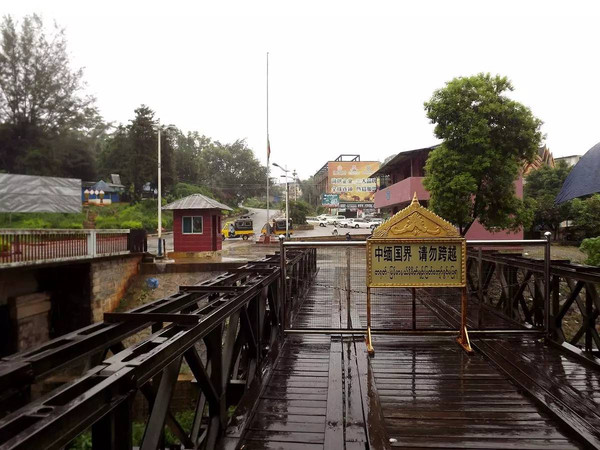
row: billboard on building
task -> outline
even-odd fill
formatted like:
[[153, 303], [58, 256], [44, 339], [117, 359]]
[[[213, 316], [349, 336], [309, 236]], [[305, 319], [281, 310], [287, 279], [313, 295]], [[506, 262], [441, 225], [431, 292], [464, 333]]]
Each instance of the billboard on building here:
[[9, 174], [0, 174], [0, 212], [46, 212], [79, 213], [82, 209], [82, 188], [80, 179]]
[[339, 195], [339, 202], [373, 202], [375, 193], [377, 186], [375, 178], [368, 177], [380, 168], [380, 163], [371, 161], [359, 162], [361, 161], [336, 161], [329, 163], [328, 171], [329, 179], [329, 193]]
[[322, 206], [326, 207], [337, 208], [339, 207], [339, 195], [335, 194], [323, 194], [322, 199]]

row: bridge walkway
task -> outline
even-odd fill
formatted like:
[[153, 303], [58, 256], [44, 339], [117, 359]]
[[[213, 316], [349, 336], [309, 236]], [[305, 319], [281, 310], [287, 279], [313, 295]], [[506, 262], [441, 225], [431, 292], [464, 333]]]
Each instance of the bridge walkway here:
[[[234, 433], [228, 432], [230, 448], [257, 449], [351, 449], [404, 447], [409, 448], [502, 448], [537, 449], [600, 448], [600, 368], [595, 361], [567, 353], [556, 346], [540, 342], [539, 337], [505, 334], [472, 336], [475, 353], [467, 356], [449, 335], [434, 336], [374, 335], [375, 357], [368, 358], [362, 335], [335, 334], [336, 328], [346, 328], [348, 320], [344, 271], [335, 269], [333, 274], [322, 270], [293, 316], [298, 333], [287, 336], [271, 369], [267, 371], [246, 422]], [[415, 317], [419, 328], [458, 329], [459, 298], [441, 290], [439, 296], [427, 293], [417, 296]], [[375, 312], [381, 322], [398, 329], [410, 330], [413, 320], [410, 290], [387, 292], [380, 290], [380, 306]], [[365, 296], [361, 289], [353, 288], [351, 302], [351, 323], [356, 328], [365, 327]], [[476, 324], [480, 312], [495, 329], [514, 328], [514, 323], [489, 310], [472, 308], [468, 322]], [[313, 327], [329, 329], [331, 334], [302, 334], [301, 330]]]

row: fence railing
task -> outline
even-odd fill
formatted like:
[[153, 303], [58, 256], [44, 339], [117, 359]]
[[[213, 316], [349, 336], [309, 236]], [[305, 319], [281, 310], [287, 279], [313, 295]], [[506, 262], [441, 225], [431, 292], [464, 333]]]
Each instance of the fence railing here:
[[[560, 344], [565, 343], [578, 346], [585, 352], [594, 353], [600, 349], [600, 268], [574, 264], [564, 260], [551, 260], [549, 241], [544, 240], [514, 240], [510, 241], [468, 241], [467, 274], [467, 286], [469, 295], [468, 320], [470, 329], [476, 332], [533, 333], [545, 334]], [[312, 249], [309, 266], [315, 274], [310, 291], [304, 292], [296, 287], [294, 274], [288, 271], [286, 278], [286, 329], [299, 332], [308, 331], [364, 332], [366, 323], [366, 267], [365, 242], [345, 241], [319, 242], [305, 242], [288, 241], [281, 246], [286, 253], [303, 249]], [[412, 300], [410, 289], [388, 288], [374, 290], [371, 309], [374, 331], [399, 333], [422, 332], [449, 333], [460, 320], [460, 296], [456, 289], [417, 288], [418, 303]]]
[[73, 260], [127, 253], [130, 251], [129, 239], [130, 229], [105, 230], [40, 229], [36, 230], [10, 229], [0, 229], [0, 267], [6, 267]]
[[597, 352], [600, 347], [600, 298], [598, 292], [600, 284], [600, 268], [570, 263], [568, 260], [553, 260], [546, 266], [543, 260], [512, 253], [470, 248], [467, 262], [468, 282], [471, 293], [482, 305], [528, 327], [542, 328], [547, 323], [549, 335], [558, 343], [578, 346], [588, 353]]
[[[196, 285], [180, 286], [180, 291], [170, 296], [138, 307], [126, 313], [105, 313], [105, 320], [55, 339], [36, 348], [4, 358], [0, 365], [0, 386], [6, 394], [0, 401], [0, 415], [10, 413], [0, 420], [0, 448], [63, 448], [78, 435], [87, 432], [93, 449], [132, 448], [132, 429], [135, 421], [145, 426], [139, 449], [165, 449], [165, 426], [180, 443], [177, 447], [214, 449], [222, 442], [224, 448], [234, 447], [252, 411], [244, 402], [252, 405], [252, 394], [260, 391], [261, 378], [274, 361], [281, 336], [280, 317], [284, 314], [281, 299], [280, 255], [273, 255], [247, 264]], [[180, 373], [192, 374], [195, 380], [191, 401], [193, 422], [185, 426], [173, 412], [173, 395]], [[30, 399], [33, 384], [69, 366], [73, 371], [87, 366], [92, 368], [38, 399]], [[290, 273], [298, 274], [290, 293], [295, 295], [308, 286], [310, 251], [288, 252]], [[133, 401], [137, 393], [147, 401], [148, 412], [134, 410]], [[235, 422], [226, 436], [223, 431], [231, 419]], [[137, 344], [131, 337], [143, 330], [148, 331], [137, 336]]]

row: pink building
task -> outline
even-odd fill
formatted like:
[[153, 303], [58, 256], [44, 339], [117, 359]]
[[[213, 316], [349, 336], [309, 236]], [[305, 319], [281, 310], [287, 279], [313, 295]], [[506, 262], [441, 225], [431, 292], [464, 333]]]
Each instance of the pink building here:
[[[424, 170], [425, 164], [430, 151], [438, 146], [424, 148], [406, 151], [400, 153], [379, 168], [371, 177], [379, 179], [378, 188], [374, 197], [374, 207], [393, 214], [409, 205], [415, 192], [421, 204], [427, 206], [430, 197], [429, 193], [424, 187], [422, 182], [425, 175]], [[466, 235], [466, 239], [523, 239], [523, 229], [516, 232], [505, 231], [493, 232], [488, 231], [477, 221], [471, 226]], [[523, 179], [521, 175], [515, 182], [516, 196], [523, 198]]]

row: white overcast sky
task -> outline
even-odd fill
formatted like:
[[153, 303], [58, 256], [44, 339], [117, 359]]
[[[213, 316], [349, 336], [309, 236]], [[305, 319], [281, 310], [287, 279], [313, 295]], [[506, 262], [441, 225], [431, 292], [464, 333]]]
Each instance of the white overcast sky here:
[[386, 2], [318, 1], [164, 2], [100, 1], [4, 0], [0, 12], [18, 17], [34, 11], [66, 28], [73, 63], [85, 67], [85, 79], [106, 121], [126, 122], [133, 117], [133, 110], [143, 102], [155, 110], [163, 123], [173, 123], [185, 131], [194, 130], [226, 143], [244, 137], [261, 161], [266, 162], [265, 72], [266, 52], [270, 52], [270, 128], [272, 161], [297, 169], [303, 179], [341, 153], [359, 153], [363, 160], [380, 160], [399, 151], [431, 145], [436, 142], [422, 104], [451, 78], [485, 72], [506, 75], [515, 83], [514, 98], [527, 105], [543, 122], [546, 142], [556, 157], [583, 153], [600, 140], [598, 109], [600, 103], [599, 2], [497, 1], [426, 1]]

